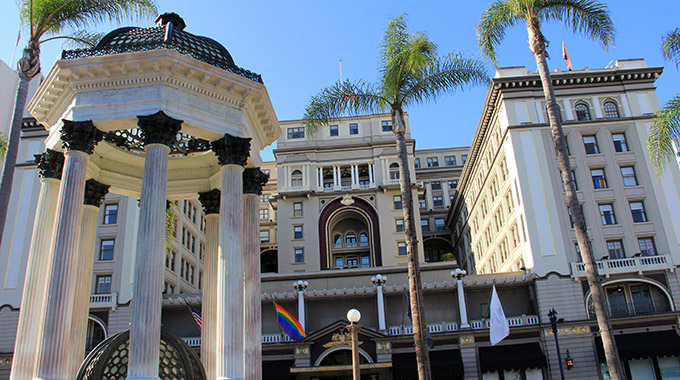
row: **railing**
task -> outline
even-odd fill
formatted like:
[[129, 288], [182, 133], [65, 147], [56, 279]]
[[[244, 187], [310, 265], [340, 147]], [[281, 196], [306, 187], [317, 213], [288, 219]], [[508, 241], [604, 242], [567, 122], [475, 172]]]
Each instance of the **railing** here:
[[[643, 271], [658, 270], [667, 270], [674, 271], [674, 266], [670, 255], [657, 255], [653, 256], [641, 256], [628, 258], [596, 261], [596, 266], [599, 274], [608, 277], [612, 274], [635, 273], [642, 274]], [[579, 277], [585, 277], [585, 264], [573, 262], [571, 266], [572, 277], [576, 279]]]
[[388, 179], [386, 182], [386, 184], [390, 185], [395, 184], [399, 184], [400, 182], [400, 180], [398, 179]]
[[117, 305], [117, 294], [116, 292], [108, 294], [91, 294], [90, 299], [90, 308], [103, 308], [108, 307], [115, 308]]
[[[509, 327], [515, 327], [537, 325], [538, 323], [538, 316], [534, 315], [522, 315], [507, 318]], [[445, 322], [438, 324], [431, 324], [427, 325], [428, 331], [431, 333], [439, 333], [444, 332], [459, 331], [459, 326], [457, 322]], [[409, 335], [413, 334], [413, 329], [411, 325], [406, 325], [402, 326], [390, 326], [387, 331], [388, 335]], [[490, 327], [490, 319], [484, 319], [482, 320], [474, 320], [470, 321], [470, 329], [475, 330], [486, 329]]]
[[200, 347], [201, 345], [201, 338], [199, 337], [183, 337], [185, 338], [180, 338], [191, 347]]
[[[660, 300], [642, 299], [635, 302], [615, 305], [611, 304], [609, 306], [610, 313], [613, 318], [627, 317], [641, 315], [646, 315], [671, 311], [671, 308], [666, 300]], [[595, 318], [595, 313], [591, 302], [588, 312], [591, 319]]]
[[262, 335], [262, 343], [274, 343], [287, 342], [292, 340], [286, 335], [278, 334], [271, 334], [269, 335]]
[[308, 186], [288, 186], [290, 187], [285, 187], [284, 190], [286, 192], [293, 192], [306, 191], [310, 190], [310, 187]]

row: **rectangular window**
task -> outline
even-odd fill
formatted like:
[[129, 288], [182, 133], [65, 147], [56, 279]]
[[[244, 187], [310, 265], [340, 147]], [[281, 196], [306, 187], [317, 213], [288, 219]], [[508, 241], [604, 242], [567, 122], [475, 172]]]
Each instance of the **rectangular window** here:
[[455, 196], [453, 195], [449, 195], [450, 203], [451, 204], [455, 203], [454, 202]]
[[270, 241], [270, 234], [269, 230], [264, 230], [260, 231], [260, 242], [263, 243], [269, 243]]
[[420, 158], [415, 158], [414, 164], [415, 168], [419, 168], [421, 167], [420, 162]]
[[445, 165], [448, 166], [456, 166], [456, 157], [454, 156], [445, 156]]
[[624, 186], [628, 187], [631, 186], [636, 186], [638, 185], [637, 180], [635, 174], [634, 167], [630, 166], [632, 167], [621, 167], [621, 172], [623, 180]]
[[106, 240], [101, 240], [100, 245], [100, 251], [99, 260], [102, 261], [106, 261], [113, 260], [115, 240], [113, 239], [104, 239]]
[[392, 121], [382, 121], [381, 123], [383, 132], [393, 131], [393, 126]]
[[174, 251], [172, 251], [170, 257], [170, 270], [174, 272], [175, 268], [176, 252]]
[[338, 127], [338, 125], [331, 125], [330, 128], [330, 136], [338, 136], [339, 132]]
[[458, 185], [458, 180], [450, 180], [452, 181], [448, 181], [448, 188], [451, 189], [456, 189]]
[[583, 136], [583, 140], [586, 153], [587, 154], [596, 154], [600, 153], [596, 138], [596, 136], [592, 135], [590, 136]]
[[[576, 179], [575, 171], [573, 170], [571, 170], [571, 178], [574, 184], [575, 189], [578, 190], [579, 190], [578, 185], [578, 183]], [[560, 182], [562, 183], [563, 191], [566, 191], [566, 189], [561, 176], [561, 172], [560, 174]]]
[[405, 242], [398, 242], [398, 255], [403, 256], [407, 255], [406, 245]]
[[260, 220], [265, 220], [269, 219], [269, 210], [267, 209], [261, 209], [260, 208], [259, 213]]
[[297, 225], [295, 226], [294, 227], [294, 239], [302, 239], [303, 237], [303, 226], [301, 225]]
[[612, 204], [600, 204], [599, 207], [602, 223], [604, 225], [611, 225], [616, 224], [615, 214], [614, 213]]
[[642, 202], [630, 202], [630, 207], [632, 216], [635, 223], [648, 221], [646, 215], [644, 208], [644, 206]]
[[442, 196], [434, 196], [432, 197], [433, 201], [433, 206], [435, 207], [439, 207], [443, 206], [443, 201]]
[[616, 134], [612, 134], [612, 137], [616, 153], [617, 152], [627, 152], [629, 151], [624, 133], [618, 133]]
[[591, 173], [593, 184], [594, 189], [602, 189], [607, 188], [607, 184], [604, 171], [603, 169], [590, 169]]
[[640, 252], [643, 256], [652, 256], [657, 254], [653, 238], [649, 237], [650, 238], [639, 238], [638, 241]]
[[107, 204], [105, 205], [104, 214], [104, 224], [116, 224], [117, 222], [118, 204]]
[[402, 208], [402, 201], [401, 196], [397, 195], [395, 196], [393, 196], [393, 202], [395, 211], [396, 210], [401, 210]]
[[419, 207], [422, 208], [427, 208], [426, 201], [426, 200], [421, 198], [418, 202], [419, 202]]
[[350, 135], [357, 135], [358, 133], [358, 124], [350, 124], [349, 127], [349, 131]]
[[463, 165], [465, 164], [468, 156], [467, 154], [463, 154], [465, 155], [461, 155], [461, 160]]
[[438, 157], [427, 157], [427, 166], [430, 167], [438, 167], [439, 165], [438, 161]]
[[438, 231], [443, 231], [445, 228], [445, 219], [443, 218], [435, 218], [435, 230]]
[[625, 258], [625, 255], [622, 242], [621, 240], [617, 240], [613, 241], [607, 241], [607, 247], [609, 255], [609, 259], [620, 259]]
[[294, 250], [295, 258], [295, 262], [298, 263], [303, 263], [304, 261], [304, 249], [302, 248], [295, 248]]
[[395, 220], [396, 228], [396, 232], [404, 232], [405, 228], [404, 227], [404, 220], [402, 219], [397, 219]]
[[293, 212], [293, 216], [296, 217], [302, 217], [303, 215], [303, 213], [302, 202], [294, 202]]
[[441, 182], [437, 181], [435, 182], [431, 182], [431, 186], [432, 190], [441, 190]]
[[288, 128], [287, 131], [287, 138], [290, 139], [304, 138], [305, 134], [304, 127], [297, 127], [293, 128]]
[[421, 222], [421, 227], [423, 232], [429, 232], [430, 228], [429, 227], [429, 220], [427, 219], [422, 219]]
[[577, 260], [578, 262], [582, 262], [582, 257], [580, 248], [578, 244], [579, 243], [573, 243], [575, 244], [575, 248], [577, 256]]
[[98, 294], [110, 294], [111, 292], [111, 286], [112, 276], [110, 275], [100, 275], [96, 277], [96, 284], [95, 293]]

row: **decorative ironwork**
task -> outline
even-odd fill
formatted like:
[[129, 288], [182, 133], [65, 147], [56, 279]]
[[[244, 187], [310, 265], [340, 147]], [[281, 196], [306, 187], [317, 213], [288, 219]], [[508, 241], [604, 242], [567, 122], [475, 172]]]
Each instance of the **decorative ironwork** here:
[[221, 191], [218, 189], [214, 189], [209, 191], [199, 193], [199, 199], [206, 215], [213, 214], [218, 214], [220, 211]]
[[93, 124], [91, 120], [87, 121], [72, 121], [63, 119], [63, 124], [61, 134], [62, 145], [65, 149], [84, 152], [88, 154], [92, 154], [95, 145], [104, 138], [104, 133], [98, 130]]
[[243, 190], [244, 194], [254, 194], [261, 195], [262, 187], [268, 182], [269, 176], [260, 170], [260, 168], [248, 168], [244, 170], [243, 177]]
[[42, 178], [46, 178], [61, 179], [63, 168], [64, 161], [64, 157], [63, 153], [48, 149], [43, 153], [38, 155], [34, 155], [37, 166], [39, 173]]
[[235, 164], [236, 165], [245, 166], [249, 155], [250, 143], [251, 138], [242, 138], [233, 136], [229, 134], [225, 134], [223, 138], [216, 140], [211, 143], [212, 149], [218, 158], [219, 165]]
[[103, 200], [109, 190], [110, 186], [100, 183], [93, 179], [87, 180], [85, 185], [84, 200], [84, 205], [91, 205], [96, 207], [100, 207]]
[[[110, 131], [105, 135], [104, 140], [116, 146], [130, 151], [144, 153], [144, 142], [141, 129], [135, 129]], [[179, 156], [186, 156], [190, 154], [203, 152], [211, 150], [211, 146], [209, 141], [191, 136], [185, 133], [180, 132], [176, 134], [176, 139], [170, 146], [170, 155]]]

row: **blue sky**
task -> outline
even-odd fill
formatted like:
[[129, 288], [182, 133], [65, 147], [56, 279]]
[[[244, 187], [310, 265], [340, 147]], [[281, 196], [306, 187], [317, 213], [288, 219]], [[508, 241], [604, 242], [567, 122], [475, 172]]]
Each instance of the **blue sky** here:
[[[184, 18], [189, 32], [210, 37], [220, 42], [229, 50], [237, 65], [262, 74], [279, 120], [300, 119], [312, 94], [340, 79], [338, 60], [342, 60], [343, 78], [373, 82], [378, 78], [378, 49], [385, 26], [396, 15], [406, 12], [411, 30], [426, 32], [439, 46], [441, 55], [453, 51], [462, 51], [481, 58], [476, 45], [475, 29], [479, 18], [490, 2], [482, 0], [470, 1], [455, 0], [441, 1], [362, 0], [328, 1], [295, 0], [283, 1], [265, 0], [255, 1], [159, 0], [161, 12], [177, 12]], [[645, 58], [650, 66], [665, 66], [664, 73], [657, 82], [659, 98], [662, 104], [680, 91], [680, 73], [673, 64], [663, 61], [659, 47], [661, 35], [680, 26], [680, 2], [676, 0], [609, 0], [612, 19], [617, 29], [616, 46], [605, 53], [598, 44], [550, 22], [542, 27], [550, 42], [550, 70], [566, 68], [561, 56], [561, 39], [565, 41], [574, 69], [605, 67], [612, 59]], [[487, 88], [477, 87], [441, 97], [438, 103], [409, 107], [412, 132], [418, 149], [469, 145], [476, 129]], [[528, 48], [525, 27], [518, 26], [509, 30], [504, 43], [498, 52], [499, 66], [525, 66], [535, 72], [535, 61]], [[19, 28], [18, 9], [11, 0], [4, 0], [3, 11], [0, 15], [0, 59], [9, 63]], [[47, 73], [62, 50], [61, 42], [51, 42], [42, 46], [42, 72]], [[124, 25], [151, 26], [154, 20], [138, 20]], [[263, 158], [270, 160], [274, 157], [269, 149], [263, 153]], [[97, 30], [110, 31], [113, 25], [101, 25]], [[24, 32], [17, 54], [26, 41]], [[495, 71], [492, 65], [487, 62], [490, 75]]]

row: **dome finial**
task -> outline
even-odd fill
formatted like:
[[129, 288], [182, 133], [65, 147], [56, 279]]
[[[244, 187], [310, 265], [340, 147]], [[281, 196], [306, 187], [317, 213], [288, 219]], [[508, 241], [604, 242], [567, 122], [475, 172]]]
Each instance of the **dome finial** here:
[[177, 13], [171, 12], [167, 12], [158, 16], [155, 21], [158, 26], [163, 26], [169, 23], [173, 23], [173, 28], [177, 29], [181, 31], [187, 26], [184, 21]]

